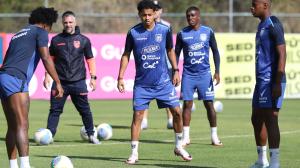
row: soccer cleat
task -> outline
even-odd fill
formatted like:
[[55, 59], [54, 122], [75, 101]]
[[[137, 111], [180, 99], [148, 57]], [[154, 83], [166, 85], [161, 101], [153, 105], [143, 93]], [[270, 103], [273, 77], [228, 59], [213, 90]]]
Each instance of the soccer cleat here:
[[141, 129], [144, 130], [148, 128], [148, 123], [147, 119], [143, 119], [141, 125]]
[[175, 148], [174, 151], [174, 153], [176, 156], [180, 156], [183, 160], [187, 161], [191, 161], [192, 159], [192, 157], [185, 149], [181, 148]]
[[173, 122], [171, 121], [172, 122], [168, 121], [167, 124], [167, 129], [173, 129]]
[[124, 162], [127, 164], [128, 164], [132, 165], [138, 162], [138, 155], [131, 154], [129, 158]]
[[188, 140], [183, 140], [182, 145], [184, 147], [188, 147], [186, 146], [190, 145], [190, 139], [186, 139]]
[[220, 138], [212, 138], [212, 140], [210, 141], [212, 141], [211, 145], [216, 146], [223, 146], [223, 143], [218, 139]]
[[89, 138], [89, 143], [96, 144], [101, 144], [101, 142], [96, 138], [98, 137], [93, 136], [89, 136], [88, 140]]
[[269, 163], [267, 162], [263, 163], [259, 163], [257, 160], [252, 166], [249, 167], [252, 168], [269, 168]]

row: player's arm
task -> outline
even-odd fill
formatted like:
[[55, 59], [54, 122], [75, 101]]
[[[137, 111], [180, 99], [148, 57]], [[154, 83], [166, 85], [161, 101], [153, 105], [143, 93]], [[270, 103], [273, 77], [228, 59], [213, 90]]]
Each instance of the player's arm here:
[[284, 36], [284, 31], [282, 25], [278, 22], [273, 24], [274, 26], [270, 28], [270, 32], [272, 40], [275, 42], [276, 46], [276, 51], [278, 55], [277, 72], [276, 70], [275, 83], [273, 88], [272, 95], [275, 99], [276, 98], [280, 97], [282, 93], [281, 84], [285, 73], [286, 57], [286, 48]]
[[97, 80], [96, 71], [96, 61], [94, 57], [93, 56], [92, 50], [91, 43], [89, 39], [87, 39], [84, 49], [84, 53], [90, 75], [91, 79], [90, 78], [90, 82], [89, 84], [92, 89], [92, 91], [95, 91], [96, 89], [96, 78]]
[[39, 51], [41, 56], [41, 59], [43, 63], [45, 68], [56, 84], [57, 93], [56, 96], [58, 98], [63, 96], [63, 92], [64, 92], [61, 85], [60, 81], [58, 77], [58, 75], [55, 69], [54, 63], [49, 54], [48, 47], [39, 47]]
[[218, 49], [217, 44], [214, 33], [211, 29], [209, 44], [213, 54], [213, 58], [215, 67], [215, 73], [213, 77], [216, 82], [216, 86], [217, 85], [220, 83], [220, 57]]
[[178, 86], [180, 83], [179, 70], [177, 64], [178, 64], [176, 59], [176, 55], [174, 49], [173, 50], [173, 45], [172, 32], [170, 28], [169, 30], [166, 37], [166, 48], [168, 57], [171, 64], [172, 65], [173, 75], [172, 83], [176, 86]]
[[183, 47], [182, 44], [182, 37], [180, 32], [179, 32], [176, 37], [176, 41], [175, 50], [177, 65], [178, 65], [181, 51]]
[[[49, 75], [47, 71], [45, 71], [44, 79], [43, 84], [46, 89], [50, 88], [52, 86], [50, 86], [52, 79], [50, 75]], [[55, 57], [54, 56], [50, 56], [50, 57], [53, 61], [54, 63], [54, 59]]]
[[126, 70], [129, 63], [130, 58], [130, 54], [133, 48], [133, 38], [130, 31], [129, 31], [126, 38], [125, 47], [124, 53], [123, 53], [121, 58], [120, 63], [119, 71], [117, 81], [118, 81], [117, 86], [119, 92], [124, 93], [125, 91], [124, 75]]

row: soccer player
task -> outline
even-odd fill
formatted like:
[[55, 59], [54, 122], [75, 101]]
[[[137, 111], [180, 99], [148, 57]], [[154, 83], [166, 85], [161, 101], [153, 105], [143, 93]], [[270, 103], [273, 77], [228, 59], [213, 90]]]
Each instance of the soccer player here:
[[[125, 49], [121, 59], [117, 87], [122, 94], [125, 90], [125, 87], [123, 77], [129, 61], [131, 51], [133, 50], [133, 54], [135, 59], [136, 74], [135, 78], [133, 94], [133, 116], [131, 128], [131, 146], [132, 152], [130, 156], [126, 161], [127, 164], [135, 164], [138, 160], [138, 152], [139, 138], [144, 111], [149, 108], [149, 104], [151, 100], [156, 99], [159, 108], [170, 108], [173, 116], [173, 123], [175, 135], [175, 145], [174, 153], [183, 159], [188, 161], [193, 160], [191, 156], [182, 146], [182, 120], [181, 111], [179, 106], [179, 102], [174, 85], [177, 86], [180, 82], [175, 53], [173, 49], [172, 32], [168, 26], [155, 22], [155, 10], [156, 8], [152, 0], [141, 0], [137, 6], [138, 12], [141, 22], [130, 29], [128, 32], [126, 40]], [[173, 77], [172, 82], [168, 75], [168, 72], [166, 62], [166, 52], [168, 53], [168, 57], [173, 67]]]
[[17, 153], [19, 154], [20, 160], [20, 168], [30, 168], [29, 157], [29, 149], [28, 130], [29, 126], [28, 122], [29, 102], [28, 85], [37, 66], [40, 59], [41, 59], [46, 69], [52, 77], [57, 86], [54, 97], [59, 99], [63, 94], [63, 90], [61, 85], [53, 63], [49, 55], [48, 48], [48, 32], [51, 30], [52, 24], [56, 22], [58, 16], [57, 12], [52, 8], [39, 7], [32, 11], [29, 18], [29, 25], [22, 29], [12, 37], [2, 66], [0, 70], [0, 96], [3, 110], [5, 114], [8, 128], [6, 136], [6, 144], [8, 157], [10, 161], [10, 168], [18, 168]]
[[[258, 159], [251, 167], [254, 168], [264, 168], [269, 166], [269, 168], [280, 168], [279, 157], [280, 134], [278, 120], [279, 111], [282, 105], [286, 82], [285, 72], [286, 56], [286, 49], [284, 35], [284, 31], [281, 23], [277, 17], [271, 15], [271, 0], [252, 0], [252, 4], [251, 11], [254, 17], [256, 17], [260, 19], [256, 35], [256, 61], [255, 65], [256, 73], [256, 81], [252, 103], [252, 116], [251, 118], [257, 147]], [[270, 154], [270, 164], [268, 161], [266, 151], [266, 145], [268, 139]]]
[[[88, 100], [88, 92], [86, 82], [86, 70], [84, 60], [86, 60], [91, 78], [89, 84], [93, 91], [96, 89], [96, 69], [95, 60], [92, 52], [90, 40], [85, 36], [81, 34], [78, 26], [76, 26], [76, 19], [75, 14], [71, 11], [66, 11], [62, 16], [62, 23], [64, 28], [63, 32], [52, 38], [50, 46], [50, 55], [53, 57], [56, 70], [65, 92], [62, 99], [55, 99], [52, 93], [56, 88], [56, 84], [53, 82], [50, 103], [50, 109], [48, 117], [47, 127], [52, 133], [54, 137], [56, 133], [60, 115], [63, 113], [63, 109], [66, 99], [70, 95], [72, 101], [79, 113], [81, 117], [89, 138], [89, 142], [95, 144], [100, 144], [100, 141], [94, 136], [94, 128], [93, 119]], [[45, 88], [48, 88], [51, 79], [46, 71], [44, 83]]]
[[[160, 2], [156, 0], [153, 1], [156, 7], [155, 14], [155, 21], [163, 24], [166, 25], [171, 28], [171, 27], [170, 23], [162, 19], [161, 17], [163, 10], [162, 6]], [[173, 129], [173, 118], [172, 113], [171, 113], [169, 108], [166, 108], [167, 118], [167, 129]], [[145, 110], [143, 119], [141, 125], [141, 129], [147, 129], [148, 127], [148, 110]], [[167, 57], [168, 73], [171, 80], [172, 78], [172, 65], [171, 65], [169, 60]]]
[[[213, 79], [216, 80], [216, 85], [219, 84], [220, 80], [219, 74], [220, 58], [215, 37], [213, 30], [209, 27], [200, 24], [200, 13], [199, 8], [192, 6], [186, 10], [186, 17], [188, 24], [188, 26], [184, 28], [177, 34], [176, 45], [175, 50], [177, 58], [179, 58], [181, 50], [183, 50], [184, 61], [183, 68], [181, 91], [181, 96], [184, 101], [183, 110], [183, 145], [185, 146], [190, 144], [190, 136], [189, 138], [191, 115], [191, 111], [193, 104], [193, 95], [195, 91], [197, 91], [199, 100], [203, 100], [204, 105], [207, 111], [207, 116], [210, 124], [211, 130], [211, 139], [212, 145], [219, 146], [223, 145], [220, 141], [217, 134], [217, 128], [216, 113], [214, 107], [213, 108], [214, 92]], [[215, 67], [215, 72], [212, 80], [210, 64], [209, 63], [209, 51], [210, 47], [212, 51]]]

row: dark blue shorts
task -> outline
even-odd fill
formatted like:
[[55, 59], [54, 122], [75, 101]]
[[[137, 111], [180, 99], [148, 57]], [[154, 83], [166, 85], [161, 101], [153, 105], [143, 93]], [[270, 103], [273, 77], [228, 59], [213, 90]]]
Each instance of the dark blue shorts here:
[[148, 87], [134, 86], [133, 95], [133, 110], [136, 111], [144, 110], [149, 108], [149, 106], [150, 102], [154, 99], [156, 99], [158, 108], [162, 108], [175, 107], [179, 106], [179, 101], [175, 88], [170, 81], [168, 83], [162, 86], [150, 87]]
[[283, 101], [286, 84], [287, 83], [281, 83], [282, 93], [282, 94], [279, 98], [275, 99], [272, 98], [272, 84], [270, 83], [259, 83], [261, 84], [256, 84], [255, 87], [253, 96], [252, 105], [255, 108], [278, 108], [278, 109], [282, 107], [282, 103]]
[[28, 92], [28, 85], [26, 81], [20, 79], [13, 76], [9, 75], [5, 73], [0, 73], [0, 97], [1, 99], [5, 99], [12, 95], [16, 93], [23, 92]]
[[181, 96], [183, 100], [193, 100], [193, 96], [196, 90], [198, 94], [198, 100], [214, 100], [214, 89], [212, 77], [210, 73], [208, 73], [197, 77], [193, 77], [185, 76], [183, 75], [181, 87]]

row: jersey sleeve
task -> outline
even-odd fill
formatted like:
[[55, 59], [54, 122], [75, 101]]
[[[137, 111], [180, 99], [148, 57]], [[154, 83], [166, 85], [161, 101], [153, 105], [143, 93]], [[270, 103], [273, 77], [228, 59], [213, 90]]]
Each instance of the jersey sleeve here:
[[172, 30], [169, 26], [168, 31], [166, 37], [166, 49], [168, 50], [173, 48], [173, 41], [172, 34]]
[[44, 30], [39, 30], [37, 34], [37, 46], [38, 48], [43, 47], [48, 47], [48, 32]]
[[220, 67], [220, 57], [218, 49], [217, 44], [214, 33], [211, 29], [210, 33], [210, 37], [209, 44], [211, 48], [213, 55], [214, 62], [215, 66], [215, 72], [219, 73]]
[[180, 32], [178, 33], [177, 34], [176, 38], [175, 51], [176, 57], [177, 63], [178, 63], [181, 51], [183, 47], [182, 41], [182, 37]]
[[126, 38], [125, 47], [125, 52], [130, 53], [133, 49], [133, 45], [134, 45], [133, 41], [133, 37], [132, 36], [131, 31], [128, 31]]
[[84, 54], [86, 59], [94, 58], [93, 57], [93, 56], [91, 44], [90, 40], [87, 38], [86, 37], [86, 42], [84, 48]]
[[282, 24], [278, 21], [278, 22], [273, 23], [273, 26], [270, 26], [270, 33], [271, 39], [273, 39], [276, 45], [280, 45], [285, 44], [284, 31]]

